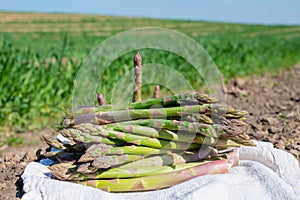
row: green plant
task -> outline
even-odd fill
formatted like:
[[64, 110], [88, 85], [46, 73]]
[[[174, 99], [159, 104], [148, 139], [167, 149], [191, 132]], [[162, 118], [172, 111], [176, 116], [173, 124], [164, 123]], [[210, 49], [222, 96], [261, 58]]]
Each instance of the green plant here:
[[[23, 22], [14, 21], [6, 22], [0, 20], [0, 101], [0, 126], [7, 127], [14, 130], [30, 130], [57, 125], [59, 123], [57, 117], [64, 116], [64, 110], [70, 107], [72, 95], [73, 83], [81, 62], [95, 46], [113, 34], [133, 28], [151, 26], [171, 28], [184, 33], [192, 37], [204, 47], [222, 72], [226, 80], [235, 77], [240, 77], [255, 74], [260, 74], [267, 71], [275, 71], [284, 67], [286, 68], [300, 62], [300, 26], [270, 26], [235, 24], [179, 20], [166, 20], [139, 18], [131, 18], [96, 16], [90, 16], [64, 15], [66, 18], [57, 18], [55, 14], [36, 14], [36, 19], [29, 18]], [[203, 85], [203, 77], [196, 76], [192, 66], [182, 58], [169, 52], [147, 49], [139, 50], [144, 58], [143, 63], [159, 63], [172, 66], [177, 70], [188, 80], [195, 89], [200, 89]], [[99, 83], [96, 93], [102, 93], [108, 104], [111, 100], [110, 92], [121, 76], [133, 68], [132, 63], [133, 52], [129, 52], [115, 60], [106, 70]], [[154, 85], [144, 85], [142, 95], [145, 99], [152, 96]], [[161, 85], [161, 96], [171, 93]], [[41, 21], [41, 15], [47, 17]], [[23, 13], [24, 20], [28, 14]], [[14, 13], [5, 13], [10, 16]]]

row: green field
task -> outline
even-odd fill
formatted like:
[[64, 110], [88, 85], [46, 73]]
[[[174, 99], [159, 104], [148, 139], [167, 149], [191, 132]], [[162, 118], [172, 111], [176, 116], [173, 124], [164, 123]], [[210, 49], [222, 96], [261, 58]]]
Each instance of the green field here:
[[[88, 15], [13, 13], [4, 13], [0, 14], [0, 121], [0, 132], [15, 131], [36, 130], [46, 127], [53, 127], [59, 123], [59, 118], [63, 116], [65, 109], [70, 106], [73, 82], [83, 58], [100, 42], [118, 32], [140, 27], [161, 27], [176, 30], [186, 34], [202, 44], [224, 75], [227, 81], [231, 78], [263, 73], [267, 71], [275, 71], [284, 67], [289, 67], [300, 62], [300, 26], [286, 26], [282, 25], [272, 26], [236, 24], [196, 21], [188, 21], [135, 18]], [[190, 64], [178, 56], [162, 51], [140, 50], [144, 58], [143, 63], [155, 62], [167, 65], [171, 64], [195, 85], [201, 85], [201, 80], [194, 76], [195, 72], [183, 70]], [[114, 61], [106, 71], [97, 90], [105, 95], [109, 102], [110, 97], [108, 93], [120, 77], [132, 68], [132, 58], [135, 52], [131, 52]], [[143, 92], [146, 97], [152, 93], [152, 86], [146, 86]]]

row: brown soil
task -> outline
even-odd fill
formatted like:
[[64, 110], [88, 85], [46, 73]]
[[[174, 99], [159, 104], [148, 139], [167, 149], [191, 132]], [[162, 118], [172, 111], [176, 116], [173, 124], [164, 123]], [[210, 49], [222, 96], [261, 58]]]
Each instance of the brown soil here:
[[[39, 135], [31, 132], [23, 134], [26, 140], [24, 145], [20, 146], [7, 146], [7, 145], [0, 147], [0, 199], [3, 200], [19, 199], [23, 194], [22, 189], [23, 185], [22, 180], [20, 177], [24, 169], [28, 163], [33, 161], [37, 159], [41, 151], [44, 151], [48, 146], [41, 140]], [[39, 133], [41, 134], [54, 134], [54, 129], [47, 129]], [[30, 141], [31, 145], [28, 144]], [[34, 144], [31, 142], [34, 141]]]
[[[296, 66], [289, 70], [285, 70], [275, 75], [269, 74], [261, 76], [255, 76], [244, 79], [240, 79], [232, 80], [227, 89], [227, 102], [234, 107], [246, 110], [250, 113], [247, 120], [250, 126], [249, 131], [253, 137], [266, 141], [271, 142], [278, 148], [282, 149], [291, 153], [300, 161], [300, 97], [299, 79], [300, 73], [300, 66]], [[0, 199], [19, 199], [22, 195], [22, 183], [20, 176], [28, 162], [34, 161], [39, 153], [40, 149], [45, 149], [46, 145], [38, 139], [39, 142], [31, 146], [21, 147], [0, 147]], [[31, 140], [35, 138], [39, 138], [39, 136], [28, 133], [26, 137]], [[46, 130], [46, 132], [53, 132], [53, 130]]]
[[239, 79], [231, 81], [228, 88], [227, 102], [234, 107], [249, 111], [249, 115], [246, 122], [250, 125], [249, 132], [254, 137], [274, 144], [274, 146], [280, 149], [285, 150], [293, 154], [298, 160], [300, 163], [300, 89], [299, 84], [300, 70], [300, 66], [296, 66], [289, 70], [283, 70], [275, 75], [255, 76], [244, 79]]

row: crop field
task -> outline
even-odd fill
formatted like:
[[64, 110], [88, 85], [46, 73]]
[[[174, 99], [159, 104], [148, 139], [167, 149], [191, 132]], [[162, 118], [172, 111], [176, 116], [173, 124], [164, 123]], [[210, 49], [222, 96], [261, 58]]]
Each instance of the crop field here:
[[[149, 27], [161, 27], [179, 31], [195, 39], [205, 48], [227, 80], [232, 78], [258, 74], [268, 71], [275, 71], [292, 66], [300, 62], [300, 26], [287, 26], [281, 25], [271, 26], [221, 23], [198, 21], [168, 20], [122, 17], [87, 15], [8, 13], [2, 12], [0, 18], [0, 132], [21, 132], [27, 130], [37, 130], [45, 127], [59, 125], [57, 119], [63, 116], [66, 109], [70, 106], [74, 79], [82, 61], [100, 42], [117, 33], [134, 28]], [[107, 94], [122, 75], [132, 69], [132, 58], [135, 52], [131, 52], [115, 60], [106, 71], [99, 84], [97, 91], [103, 93], [109, 102], [111, 97]], [[190, 80], [193, 85], [201, 85], [200, 77], [195, 77], [194, 72], [184, 70], [189, 64], [183, 59], [163, 51], [155, 51], [147, 49], [140, 51], [144, 58], [143, 63], [149, 63], [154, 62], [166, 65], [172, 65], [186, 77]], [[147, 86], [143, 91], [145, 96], [152, 94], [151, 86]]]

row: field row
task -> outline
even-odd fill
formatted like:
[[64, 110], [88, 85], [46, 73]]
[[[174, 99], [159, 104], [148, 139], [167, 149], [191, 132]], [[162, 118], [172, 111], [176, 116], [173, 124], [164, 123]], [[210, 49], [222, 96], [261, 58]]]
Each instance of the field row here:
[[233, 35], [236, 37], [254, 37], [264, 35], [286, 34], [284, 35], [288, 37], [291, 33], [293, 38], [300, 34], [300, 26], [272, 26], [252, 25], [221, 23], [198, 21], [161, 20], [157, 19], [132, 18], [128, 17], [97, 16], [89, 15], [77, 15], [55, 14], [43, 14], [21, 13], [0, 13], [0, 32], [15, 33], [35, 33], [37, 36], [40, 33], [54, 33], [67, 32], [76, 35], [83, 33], [99, 36], [104, 36], [106, 37], [121, 31], [129, 30], [134, 28], [149, 27], [161, 27], [176, 30], [187, 34], [194, 37], [200, 36], [221, 35]]

